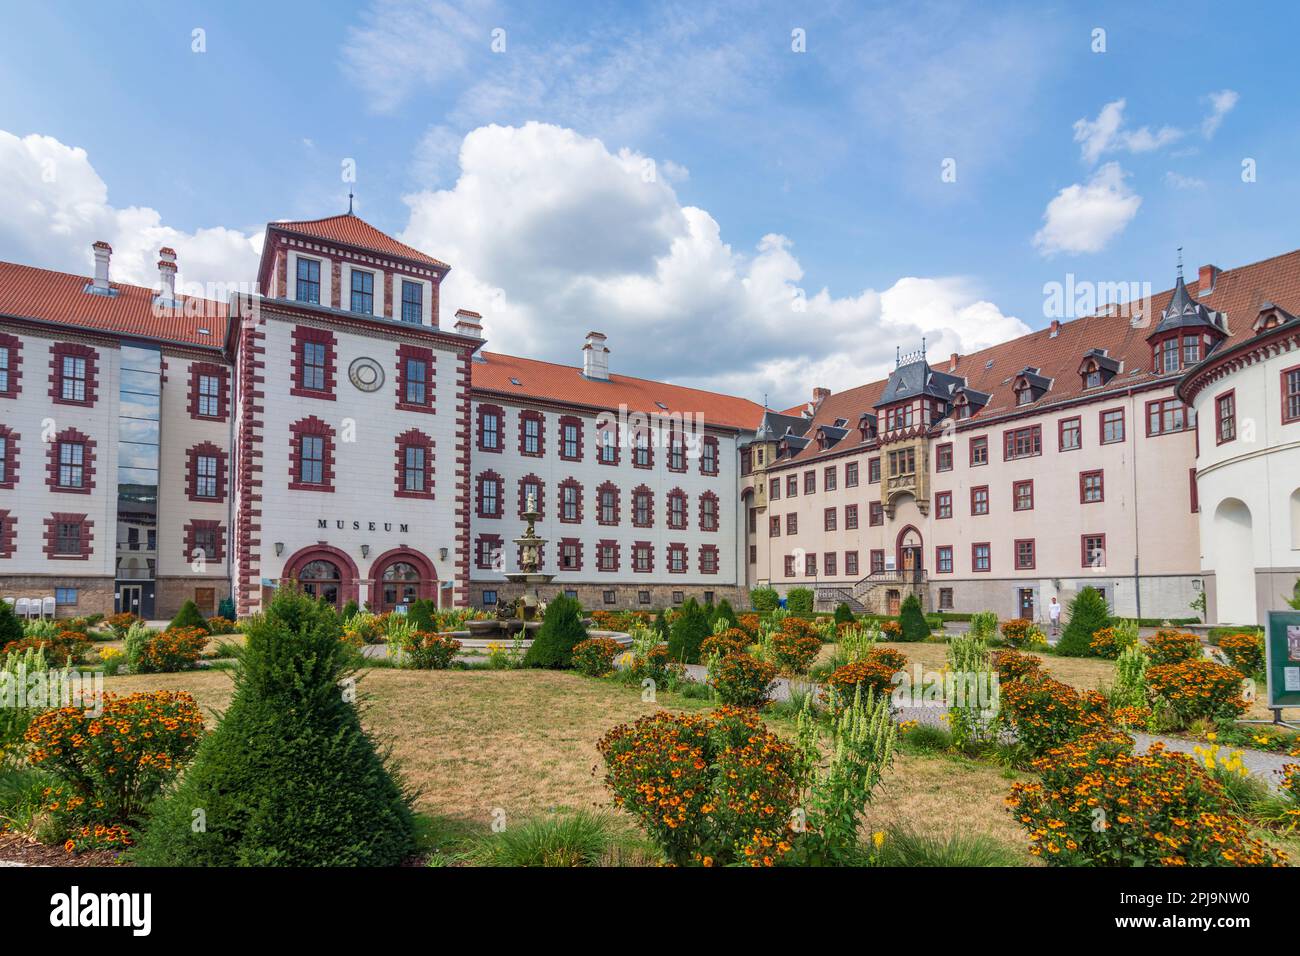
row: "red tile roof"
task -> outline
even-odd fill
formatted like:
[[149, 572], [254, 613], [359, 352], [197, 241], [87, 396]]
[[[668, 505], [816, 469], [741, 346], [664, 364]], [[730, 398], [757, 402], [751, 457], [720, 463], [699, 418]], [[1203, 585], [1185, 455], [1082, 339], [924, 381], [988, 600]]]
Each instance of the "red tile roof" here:
[[[1123, 362], [1122, 370], [1103, 388], [1087, 390], [1089, 396], [1103, 396], [1137, 385], [1163, 380], [1174, 385], [1181, 373], [1158, 376], [1151, 371], [1151, 351], [1147, 340], [1174, 292], [1172, 288], [1152, 296], [1151, 313], [1134, 327], [1126, 307], [1061, 323], [1054, 338], [1049, 327], [959, 358], [951, 372], [947, 358], [931, 357], [931, 369], [966, 377], [968, 388], [992, 394], [987, 406], [969, 421], [974, 428], [982, 420], [1017, 410], [1011, 381], [1026, 365], [1040, 368], [1040, 374], [1053, 380], [1049, 391], [1038, 401], [1020, 410], [1031, 414], [1085, 393], [1078, 369], [1088, 349], [1106, 349], [1109, 357]], [[1261, 304], [1269, 301], [1291, 312], [1300, 312], [1300, 249], [1265, 260], [1219, 273], [1209, 294], [1200, 298], [1198, 281], [1186, 283], [1191, 296], [1211, 309], [1226, 313], [1230, 335], [1220, 349], [1249, 337]], [[849, 435], [824, 451], [813, 442], [788, 460], [801, 462], [859, 447], [857, 424], [862, 412], [872, 412], [885, 386], [881, 380], [833, 394], [820, 403], [806, 437], [811, 438], [817, 428], [841, 418], [848, 419]], [[807, 406], [802, 404], [784, 414], [800, 414]]]
[[371, 250], [395, 257], [410, 260], [443, 270], [449, 270], [450, 266], [426, 254], [391, 237], [353, 214], [349, 213], [315, 220], [270, 222], [267, 227], [298, 235], [330, 241], [362, 249]]
[[470, 363], [473, 390], [486, 390], [523, 399], [538, 399], [618, 412], [620, 405], [626, 405], [629, 411], [648, 413], [674, 412], [684, 414], [703, 414], [705, 424], [750, 430], [755, 429], [763, 416], [762, 406], [746, 399], [680, 386], [614, 374], [606, 382], [586, 378], [580, 368], [496, 353], [482, 352], [483, 361]]
[[102, 295], [85, 292], [91, 278], [0, 261], [0, 315], [10, 316], [137, 337], [218, 348], [223, 347], [228, 321], [226, 304], [211, 300], [178, 296], [179, 307], [154, 309], [154, 289], [114, 282], [110, 284], [116, 295]]

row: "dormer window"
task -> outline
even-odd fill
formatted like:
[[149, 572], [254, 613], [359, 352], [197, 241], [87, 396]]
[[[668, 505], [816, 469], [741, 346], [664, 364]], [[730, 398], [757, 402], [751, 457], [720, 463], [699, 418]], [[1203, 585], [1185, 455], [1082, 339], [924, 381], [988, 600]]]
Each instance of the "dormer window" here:
[[1107, 384], [1120, 369], [1120, 362], [1108, 356], [1106, 349], [1090, 349], [1084, 356], [1078, 371], [1082, 379], [1084, 388], [1088, 389], [1097, 388]]
[[297, 301], [315, 304], [320, 304], [320, 261], [313, 259], [299, 257], [296, 261], [296, 284], [295, 297]]
[[963, 393], [954, 403], [954, 411], [958, 420], [966, 420], [971, 417], [972, 411], [968, 398]]
[[1017, 406], [1024, 406], [1032, 403], [1034, 400], [1033, 390], [1026, 384], [1022, 384], [1015, 389], [1016, 401]]
[[423, 323], [423, 287], [421, 283], [408, 280], [402, 280], [401, 319], [404, 323], [419, 325]]
[[1103, 384], [1101, 372], [1095, 368], [1085, 373], [1084, 378], [1085, 388], [1094, 388], [1099, 387]]
[[1266, 302], [1261, 305], [1256, 319], [1252, 327], [1253, 332], [1257, 335], [1279, 327], [1289, 322], [1295, 321], [1295, 316], [1271, 302]]
[[351, 312], [372, 315], [374, 311], [374, 273], [365, 270], [353, 269], [351, 273]]
[[877, 420], [875, 416], [869, 413], [864, 413], [859, 419], [858, 428], [861, 435], [862, 441], [871, 441], [877, 437]]

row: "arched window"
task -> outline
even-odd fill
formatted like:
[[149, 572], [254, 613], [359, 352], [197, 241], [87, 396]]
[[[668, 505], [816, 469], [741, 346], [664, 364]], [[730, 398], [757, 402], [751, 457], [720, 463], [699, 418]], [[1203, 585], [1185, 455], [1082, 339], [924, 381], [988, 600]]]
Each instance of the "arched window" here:
[[389, 609], [399, 604], [409, 604], [418, 599], [421, 574], [415, 566], [407, 562], [397, 561], [387, 567], [382, 576], [381, 585], [381, 600], [383, 608]]
[[304, 593], [338, 607], [341, 589], [341, 577], [339, 569], [334, 563], [323, 559], [316, 559], [305, 564], [298, 573], [298, 581]]

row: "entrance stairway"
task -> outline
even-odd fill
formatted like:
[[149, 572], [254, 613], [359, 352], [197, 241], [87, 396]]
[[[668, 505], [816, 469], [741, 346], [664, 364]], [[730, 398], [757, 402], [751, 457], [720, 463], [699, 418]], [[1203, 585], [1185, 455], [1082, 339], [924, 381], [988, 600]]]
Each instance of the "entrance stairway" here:
[[921, 602], [923, 611], [927, 609], [928, 600], [927, 577], [925, 569], [878, 570], [861, 579], [851, 587], [820, 587], [815, 591], [817, 610], [832, 610], [840, 603], [846, 603], [854, 613], [888, 614], [897, 612], [889, 607], [889, 591], [896, 591], [900, 602], [910, 594], [916, 594]]

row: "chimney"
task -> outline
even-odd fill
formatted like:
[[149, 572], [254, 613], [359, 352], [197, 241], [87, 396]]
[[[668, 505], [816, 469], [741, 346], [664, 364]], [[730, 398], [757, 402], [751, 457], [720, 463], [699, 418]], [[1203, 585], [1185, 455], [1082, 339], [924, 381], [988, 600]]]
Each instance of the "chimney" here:
[[94, 243], [92, 247], [95, 261], [95, 273], [91, 288], [93, 292], [100, 294], [107, 294], [111, 293], [109, 273], [112, 248], [107, 242], [101, 240]]
[[455, 314], [455, 320], [454, 329], [456, 333], [482, 339], [482, 318], [479, 313], [464, 309], [458, 309]]
[[1221, 270], [1216, 266], [1211, 264], [1203, 265], [1199, 268], [1198, 285], [1198, 297], [1209, 295], [1214, 291], [1217, 277]]
[[583, 348], [583, 373], [586, 378], [605, 381], [609, 380], [609, 350], [605, 345], [606, 337], [603, 333], [596, 331], [588, 331]]
[[949, 372], [955, 371], [958, 365], [959, 354], [955, 352], [950, 354]]
[[812, 401], [814, 408], [819, 407], [823, 400], [827, 398], [831, 395], [831, 390], [824, 387], [815, 387], [813, 390], [813, 397]]
[[175, 304], [176, 300], [175, 285], [177, 270], [177, 259], [175, 251], [169, 247], [162, 247], [159, 251], [160, 258], [158, 263], [161, 285], [161, 291], [158, 296], [159, 301], [166, 304]]
[[1053, 319], [1050, 326], [1050, 337], [1054, 338], [1058, 336], [1061, 322], [1057, 319]]

